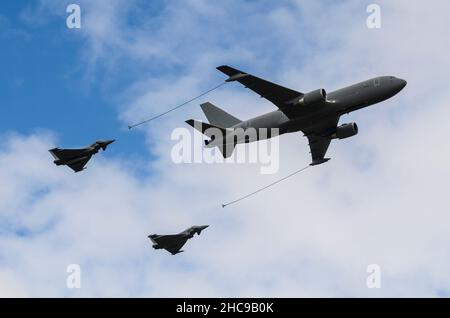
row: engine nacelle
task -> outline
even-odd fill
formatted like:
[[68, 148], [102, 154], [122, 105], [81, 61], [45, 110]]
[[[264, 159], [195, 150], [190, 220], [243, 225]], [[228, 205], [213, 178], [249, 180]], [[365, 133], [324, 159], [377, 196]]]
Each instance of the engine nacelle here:
[[299, 100], [297, 104], [303, 106], [312, 105], [318, 103], [325, 102], [327, 98], [327, 94], [325, 90], [326, 89], [320, 89], [307, 93]]
[[332, 138], [343, 139], [348, 138], [354, 136], [358, 134], [358, 127], [356, 123], [347, 123], [349, 124], [344, 124], [336, 128], [336, 129], [335, 133], [331, 135]]

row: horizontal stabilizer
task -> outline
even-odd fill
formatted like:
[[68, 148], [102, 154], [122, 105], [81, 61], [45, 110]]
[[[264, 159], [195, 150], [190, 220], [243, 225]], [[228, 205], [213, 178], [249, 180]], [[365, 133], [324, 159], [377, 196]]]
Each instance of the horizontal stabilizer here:
[[[209, 141], [205, 141], [205, 146], [209, 145], [213, 141], [222, 133], [222, 138], [226, 138], [227, 134], [227, 129], [217, 126], [199, 121], [191, 119], [186, 121], [186, 123], [193, 127], [207, 136], [212, 139]], [[234, 143], [224, 143], [218, 147], [224, 158], [229, 158], [232, 154], [235, 148], [236, 144]]]
[[223, 146], [218, 146], [219, 149], [225, 159], [231, 157], [236, 146], [236, 144], [232, 143], [230, 144], [223, 144]]
[[222, 127], [215, 125], [191, 119], [186, 121], [187, 125], [188, 124], [205, 135], [211, 138], [213, 137], [217, 137], [217, 135], [222, 134], [222, 136], [226, 136], [226, 129]]

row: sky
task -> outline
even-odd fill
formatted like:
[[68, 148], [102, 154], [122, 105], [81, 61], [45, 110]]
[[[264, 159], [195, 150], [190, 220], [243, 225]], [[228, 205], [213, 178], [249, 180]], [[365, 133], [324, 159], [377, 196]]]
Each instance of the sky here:
[[[450, 110], [448, 85], [450, 38], [449, 1], [339, 1], [225, 1], [191, 0], [181, 1], [106, 0], [86, 1], [3, 1], [0, 7], [0, 167], [0, 297], [448, 297], [450, 293], [450, 233], [448, 143]], [[171, 158], [173, 130], [185, 127], [186, 118], [205, 119], [198, 104], [209, 101], [244, 120], [275, 109], [273, 105], [235, 83], [228, 84], [162, 119], [129, 131], [127, 125], [151, 117], [220, 84], [226, 77], [214, 68], [225, 63], [301, 92], [322, 88], [330, 91], [376, 76], [391, 75], [406, 79], [409, 84], [400, 94], [385, 102], [342, 117], [340, 123], [356, 121], [360, 130], [358, 136], [330, 144], [328, 163], [310, 169], [258, 195], [224, 209], [220, 206], [309, 164], [308, 142], [300, 133], [280, 136], [280, 171], [272, 175], [260, 174], [260, 164], [175, 164]], [[55, 166], [48, 150], [54, 147], [82, 147], [98, 139], [117, 139], [106, 152], [97, 154], [82, 173], [74, 174], [70, 169]], [[201, 236], [186, 243], [185, 252], [175, 256], [152, 249], [147, 234], [177, 233], [188, 226], [210, 224]], [[66, 7], [73, 2], [81, 7], [81, 29], [68, 29]], [[367, 5], [377, 3], [381, 10], [381, 28], [367, 28]], [[81, 288], [67, 288], [68, 265], [77, 263], [81, 270]], [[381, 288], [367, 288], [368, 265], [376, 264], [380, 267]], [[238, 146], [236, 151], [245, 151], [245, 146]], [[193, 150], [202, 153], [200, 145]]]

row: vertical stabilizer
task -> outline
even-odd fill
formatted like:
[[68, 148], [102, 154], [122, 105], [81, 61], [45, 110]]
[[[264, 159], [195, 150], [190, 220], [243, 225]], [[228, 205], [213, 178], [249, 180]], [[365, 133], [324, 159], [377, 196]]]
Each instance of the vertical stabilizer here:
[[214, 105], [208, 102], [200, 105], [202, 109], [209, 122], [213, 125], [215, 125], [226, 128], [229, 128], [238, 124], [242, 122], [242, 121]]

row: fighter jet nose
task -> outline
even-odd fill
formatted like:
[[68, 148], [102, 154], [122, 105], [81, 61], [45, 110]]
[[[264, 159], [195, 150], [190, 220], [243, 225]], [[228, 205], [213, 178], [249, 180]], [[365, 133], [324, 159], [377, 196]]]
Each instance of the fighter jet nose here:
[[105, 140], [103, 141], [96, 141], [97, 145], [101, 147], [103, 151], [105, 151], [109, 145], [115, 141], [116, 140]]
[[403, 79], [399, 78], [397, 78], [393, 77], [392, 82], [393, 80], [393, 86], [396, 92], [400, 92], [407, 84], [407, 81]]
[[96, 143], [99, 144], [104, 145], [108, 145], [116, 141], [115, 139], [111, 140], [97, 140]]

